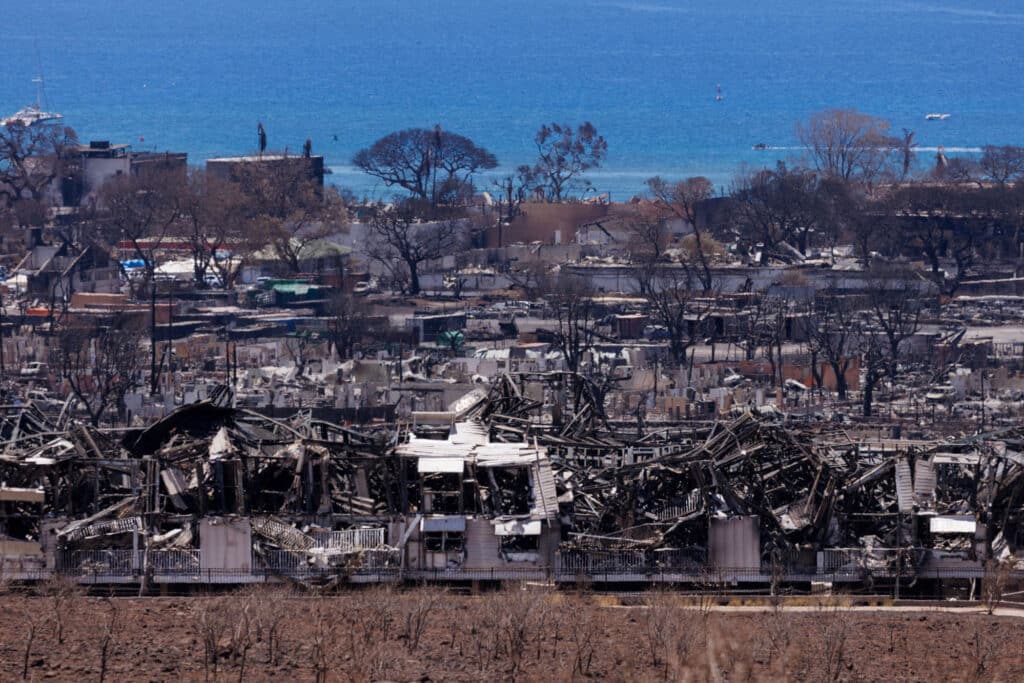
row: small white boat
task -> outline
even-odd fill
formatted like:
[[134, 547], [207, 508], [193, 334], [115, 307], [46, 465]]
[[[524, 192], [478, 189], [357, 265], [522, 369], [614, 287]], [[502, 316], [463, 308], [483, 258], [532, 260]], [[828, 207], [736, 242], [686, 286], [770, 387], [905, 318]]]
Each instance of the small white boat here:
[[716, 88], [716, 93], [715, 100], [718, 101], [722, 101], [724, 100], [724, 96], [722, 93], [721, 85], [717, 83]]
[[925, 120], [944, 120], [948, 119], [951, 115], [947, 113], [930, 113], [925, 116]]
[[0, 121], [0, 125], [7, 126], [13, 125], [19, 123], [25, 127], [29, 127], [39, 123], [59, 120], [63, 118], [62, 114], [42, 111], [40, 105], [37, 104], [33, 105], [28, 105], [14, 114]]
[[33, 80], [37, 90], [36, 102], [27, 106], [10, 116], [0, 120], [0, 125], [7, 126], [18, 124], [27, 127], [46, 122], [59, 120], [63, 118], [62, 114], [44, 111], [42, 105], [44, 98], [44, 83], [42, 75], [41, 66], [39, 66], [38, 74]]

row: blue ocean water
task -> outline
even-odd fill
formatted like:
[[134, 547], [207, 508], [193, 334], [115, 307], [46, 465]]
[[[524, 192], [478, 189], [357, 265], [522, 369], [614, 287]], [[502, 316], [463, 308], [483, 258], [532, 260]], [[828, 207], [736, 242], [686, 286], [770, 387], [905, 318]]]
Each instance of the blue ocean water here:
[[[132, 142], [136, 148], [187, 151], [195, 164], [210, 156], [248, 152], [256, 146], [256, 123], [265, 123], [271, 148], [299, 150], [307, 135], [335, 172], [333, 180], [362, 194], [387, 197], [391, 191], [348, 166], [354, 152], [395, 129], [439, 123], [491, 149], [507, 168], [533, 160], [532, 136], [540, 123], [592, 121], [609, 142], [606, 166], [590, 175], [597, 189], [622, 200], [643, 189], [643, 180], [656, 173], [671, 178], [702, 174], [725, 188], [740, 163], [766, 164], [795, 153], [794, 123], [826, 107], [853, 107], [917, 132], [921, 163], [930, 164], [936, 146], [966, 150], [985, 144], [1024, 143], [1024, 98], [1020, 77], [1024, 45], [1024, 2], [1013, 0], [863, 0], [682, 2], [670, 0], [456, 0], [414, 1], [274, 0], [33, 0], [4, 11], [4, 64], [0, 76], [0, 110], [12, 112], [34, 99], [37, 43], [50, 103], [83, 138]], [[923, 120], [930, 111], [951, 113], [943, 123]], [[752, 151], [755, 142], [784, 149]], [[718, 82], [726, 99], [714, 101]]]

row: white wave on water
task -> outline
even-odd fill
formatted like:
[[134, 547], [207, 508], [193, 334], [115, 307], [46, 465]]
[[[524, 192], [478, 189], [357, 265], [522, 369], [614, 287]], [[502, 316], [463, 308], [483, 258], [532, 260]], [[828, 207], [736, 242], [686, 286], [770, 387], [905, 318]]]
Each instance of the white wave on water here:
[[933, 14], [948, 15], [955, 18], [989, 22], [1010, 23], [1019, 23], [1024, 22], [1024, 14], [1013, 12], [1005, 12], [996, 10], [965, 8], [932, 3], [916, 2], [905, 2], [896, 4], [896, 8]]
[[[942, 151], [949, 153], [979, 154], [983, 152], [982, 147], [970, 147], [942, 146]], [[914, 151], [921, 152], [938, 152], [940, 148], [937, 146], [928, 146], [926, 147], [916, 147]]]
[[633, 12], [661, 14], [664, 13], [688, 13], [691, 11], [684, 7], [673, 6], [650, 3], [610, 2], [603, 2], [596, 5], [598, 7], [604, 7], [624, 10]]
[[[586, 178], [630, 178], [643, 180], [656, 176], [672, 176], [681, 173], [680, 169], [659, 170], [640, 170], [630, 169], [618, 170], [605, 168], [586, 172]], [[331, 174], [340, 175], [363, 175], [363, 171], [350, 165], [329, 165], [328, 168]], [[479, 173], [474, 178], [487, 180], [504, 177], [515, 172], [512, 168], [506, 169], [500, 168]]]
[[[979, 154], [983, 152], [982, 147], [964, 146], [941, 146], [942, 152], [957, 154]], [[758, 148], [758, 151], [805, 151], [806, 148], [799, 146], [767, 146], [762, 148]], [[941, 147], [935, 146], [919, 146], [914, 148], [914, 152], [938, 152]]]

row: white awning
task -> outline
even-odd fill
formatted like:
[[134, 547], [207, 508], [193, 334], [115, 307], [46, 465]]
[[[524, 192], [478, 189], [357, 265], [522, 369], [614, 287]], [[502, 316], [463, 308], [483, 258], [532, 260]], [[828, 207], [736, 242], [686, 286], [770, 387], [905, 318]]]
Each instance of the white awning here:
[[980, 464], [980, 455], [977, 453], [940, 453], [932, 454], [932, 462], [935, 464], [975, 465]]
[[541, 520], [509, 520], [507, 521], [498, 521], [494, 522], [495, 536], [511, 536], [515, 535], [530, 536], [541, 535]]
[[976, 530], [976, 523], [973, 516], [961, 515], [947, 515], [945, 516], [937, 516], [929, 518], [930, 528], [930, 532], [938, 534], [974, 534]]
[[8, 487], [0, 485], [0, 501], [41, 503], [44, 502], [45, 496], [43, 488], [26, 488]]
[[418, 460], [418, 473], [453, 473], [460, 474], [464, 472], [465, 459], [461, 457], [420, 457]]
[[446, 516], [442, 517], [425, 517], [421, 519], [420, 526], [421, 531], [426, 532], [439, 532], [443, 531], [456, 532], [464, 532], [466, 528], [466, 521], [465, 517], [459, 516]]

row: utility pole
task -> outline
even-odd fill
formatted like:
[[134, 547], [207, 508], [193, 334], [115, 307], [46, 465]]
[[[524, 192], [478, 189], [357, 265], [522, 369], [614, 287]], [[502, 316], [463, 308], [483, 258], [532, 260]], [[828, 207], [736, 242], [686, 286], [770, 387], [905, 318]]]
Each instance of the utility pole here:
[[5, 363], [3, 343], [3, 320], [4, 306], [2, 298], [2, 294], [0, 294], [0, 383], [1, 385], [6, 375], [5, 368]]
[[981, 419], [980, 432], [985, 432], [985, 388], [984, 384], [985, 378], [985, 371], [983, 368], [980, 373], [981, 413]]
[[151, 345], [151, 372], [150, 385], [151, 396], [157, 395], [158, 384], [156, 340], [156, 335], [157, 327], [155, 314], [156, 310], [155, 268], [151, 268], [150, 279], [150, 293], [151, 323], [150, 327]]

